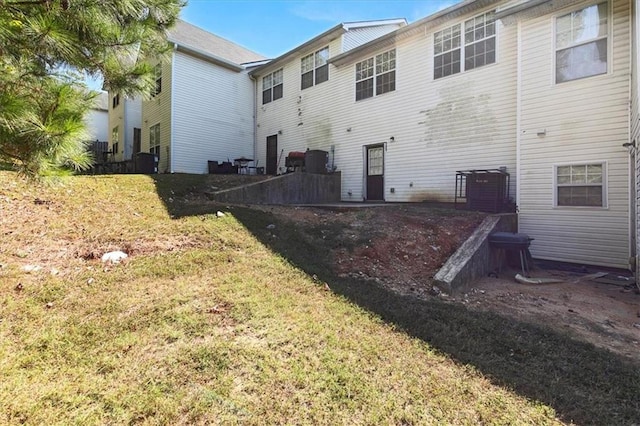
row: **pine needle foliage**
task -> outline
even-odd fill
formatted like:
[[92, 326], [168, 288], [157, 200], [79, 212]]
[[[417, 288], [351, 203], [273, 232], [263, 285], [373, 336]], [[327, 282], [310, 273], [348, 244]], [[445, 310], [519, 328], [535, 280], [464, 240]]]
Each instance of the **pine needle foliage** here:
[[95, 95], [82, 84], [85, 76], [102, 76], [105, 90], [118, 92], [125, 96], [146, 96], [154, 86], [153, 70], [148, 63], [149, 58], [163, 57], [169, 51], [165, 32], [176, 22], [183, 0], [0, 0], [0, 161], [8, 161], [28, 176], [46, 175], [64, 169], [84, 169], [92, 163], [85, 146], [86, 137], [83, 118], [95, 100]]

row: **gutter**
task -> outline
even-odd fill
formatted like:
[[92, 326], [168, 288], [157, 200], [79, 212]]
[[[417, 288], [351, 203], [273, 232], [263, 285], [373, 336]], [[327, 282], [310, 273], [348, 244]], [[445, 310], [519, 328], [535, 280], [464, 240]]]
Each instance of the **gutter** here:
[[545, 3], [550, 0], [527, 0], [513, 6], [508, 6], [504, 8], [499, 8], [496, 12], [495, 17], [497, 21], [505, 17], [527, 10]]
[[[254, 166], [256, 166], [259, 161], [257, 155], [258, 154], [257, 150], [258, 146], [257, 147], [258, 142], [257, 137], [257, 105], [258, 87], [257, 78], [249, 73], [247, 74], [253, 83], [254, 92], [253, 101], [253, 152]], [[257, 175], [257, 167], [255, 170]]]

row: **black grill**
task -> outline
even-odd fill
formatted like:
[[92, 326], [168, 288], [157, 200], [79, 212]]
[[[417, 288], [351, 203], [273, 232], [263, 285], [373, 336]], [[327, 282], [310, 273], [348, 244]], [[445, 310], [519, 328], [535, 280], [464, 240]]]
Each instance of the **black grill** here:
[[529, 250], [530, 243], [534, 239], [523, 233], [497, 232], [490, 235], [488, 238], [489, 245], [493, 248], [498, 250], [498, 271], [500, 271], [501, 265], [503, 259], [502, 255], [506, 252], [519, 255], [520, 266], [522, 270], [523, 275], [528, 275], [529, 267], [529, 261], [531, 257]]

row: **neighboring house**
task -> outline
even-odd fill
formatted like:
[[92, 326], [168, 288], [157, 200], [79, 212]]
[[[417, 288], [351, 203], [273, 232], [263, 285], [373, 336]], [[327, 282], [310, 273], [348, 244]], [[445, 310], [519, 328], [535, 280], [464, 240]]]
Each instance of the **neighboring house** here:
[[509, 192], [519, 208], [519, 230], [535, 238], [530, 249], [537, 258], [625, 268], [635, 253], [631, 215], [636, 198], [631, 194], [633, 170], [625, 144], [630, 142], [632, 87], [631, 65], [632, 13], [630, 0], [588, 1], [562, 0], [466, 1], [347, 50], [344, 37], [323, 34], [250, 73], [257, 79], [256, 158], [273, 174], [282, 172], [287, 152], [320, 149], [330, 153], [330, 167], [342, 171], [342, 200], [424, 201], [453, 201], [456, 170], [505, 168], [512, 176]]
[[151, 99], [142, 102], [142, 151], [156, 153], [159, 158], [159, 171], [175, 173], [208, 173], [208, 161], [225, 161], [240, 157], [251, 158], [254, 152], [254, 84], [247, 72], [256, 62], [260, 64], [265, 57], [180, 20], [169, 34], [169, 40], [173, 47], [169, 61], [156, 64], [156, 85]]
[[[256, 158], [266, 169], [266, 174], [279, 174], [285, 170], [285, 155], [290, 151], [303, 151], [307, 149], [320, 149], [329, 151], [333, 144], [341, 143], [342, 132], [336, 132], [336, 126], [344, 117], [340, 117], [340, 112], [353, 107], [352, 89], [344, 87], [348, 83], [338, 69], [329, 65], [328, 59], [353, 50], [366, 43], [407, 25], [404, 19], [346, 23], [340, 24], [249, 73], [257, 80], [257, 91]], [[349, 174], [350, 167], [340, 169]], [[369, 116], [375, 122], [380, 118]]]
[[141, 151], [141, 106], [142, 102], [139, 98], [131, 99], [122, 96], [118, 93], [114, 94], [111, 93], [109, 108], [109, 127], [110, 133], [109, 141], [110, 161], [122, 161], [131, 160], [135, 154]]
[[96, 98], [95, 103], [89, 111], [85, 118], [85, 123], [86, 121], [88, 135], [87, 139], [91, 141], [108, 141], [108, 123], [109, 119], [108, 106], [108, 94], [105, 92], [100, 92]]

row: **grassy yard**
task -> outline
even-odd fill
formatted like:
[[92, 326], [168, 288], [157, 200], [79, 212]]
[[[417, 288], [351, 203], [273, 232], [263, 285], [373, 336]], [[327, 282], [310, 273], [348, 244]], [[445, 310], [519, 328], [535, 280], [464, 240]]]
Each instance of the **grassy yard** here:
[[[203, 176], [136, 176], [74, 177], [43, 187], [19, 181], [12, 172], [0, 173], [0, 424], [403, 424], [554, 424], [561, 423], [628, 424], [639, 422], [640, 368], [612, 355], [533, 326], [508, 322], [498, 316], [468, 312], [461, 306], [439, 302], [420, 302], [398, 297], [368, 283], [334, 278], [322, 262], [326, 247], [310, 247], [301, 230], [276, 220], [266, 212], [212, 205], [191, 196], [209, 184]], [[107, 267], [99, 261], [103, 252], [120, 248], [132, 255], [124, 263]], [[273, 222], [278, 232], [266, 230]]]

